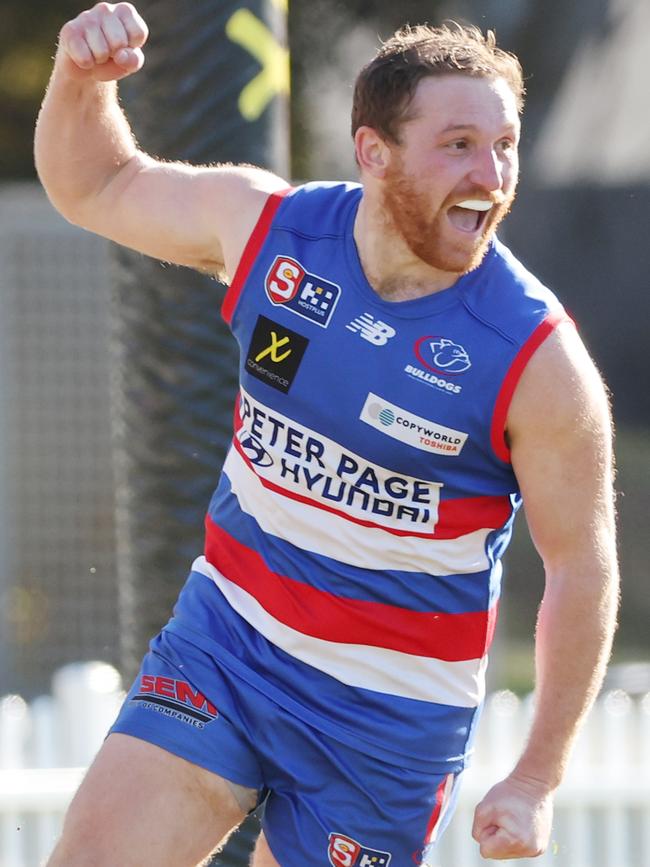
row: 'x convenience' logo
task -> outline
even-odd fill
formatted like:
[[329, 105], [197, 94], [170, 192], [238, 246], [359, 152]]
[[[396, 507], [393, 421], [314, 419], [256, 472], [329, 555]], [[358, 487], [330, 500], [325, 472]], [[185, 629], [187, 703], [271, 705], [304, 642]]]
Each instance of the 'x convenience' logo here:
[[268, 355], [274, 363], [280, 363], [291, 354], [293, 349], [289, 348], [280, 355], [277, 351], [282, 347], [290, 343], [290, 338], [286, 336], [279, 338], [276, 331], [271, 330], [271, 343], [255, 357], [255, 362], [259, 362]]
[[259, 314], [252, 336], [245, 363], [247, 372], [251, 375], [277, 390], [287, 393], [295, 377], [309, 342], [304, 336], [273, 321]]

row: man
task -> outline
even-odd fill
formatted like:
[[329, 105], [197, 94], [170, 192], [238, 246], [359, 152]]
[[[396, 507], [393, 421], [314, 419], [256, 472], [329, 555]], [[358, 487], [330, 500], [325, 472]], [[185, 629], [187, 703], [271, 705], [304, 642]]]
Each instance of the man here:
[[99, 4], [64, 26], [36, 137], [37, 170], [54, 205], [71, 221], [162, 260], [227, 275], [232, 281], [222, 309], [242, 348], [241, 383], [233, 443], [207, 516], [205, 554], [196, 560], [169, 624], [153, 642], [124, 708], [73, 802], [50, 865], [194, 865], [265, 795], [264, 829], [252, 861], [255, 866], [431, 864], [433, 845], [449, 819], [477, 721], [499, 593], [501, 559], [521, 497], [547, 576], [536, 639], [537, 699], [529, 740], [515, 767], [477, 806], [473, 831], [483, 857], [507, 859], [539, 855], [549, 842], [553, 799], [577, 731], [599, 688], [614, 631], [617, 590], [609, 411], [602, 382], [559, 302], [494, 237], [515, 195], [523, 86], [519, 62], [473, 28], [408, 28], [391, 38], [358, 76], [353, 109], [353, 134], [362, 184], [309, 184], [296, 190], [268, 172], [248, 167], [161, 164], [138, 150], [117, 101], [115, 81], [141, 68], [147, 27], [131, 4]]

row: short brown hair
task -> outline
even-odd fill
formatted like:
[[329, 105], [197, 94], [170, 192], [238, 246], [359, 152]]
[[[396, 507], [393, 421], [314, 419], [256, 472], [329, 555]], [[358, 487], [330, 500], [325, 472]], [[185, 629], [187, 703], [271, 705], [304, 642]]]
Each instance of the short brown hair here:
[[384, 139], [399, 143], [399, 127], [408, 117], [408, 110], [420, 80], [426, 77], [456, 73], [477, 77], [492, 78], [501, 77], [506, 80], [515, 95], [518, 111], [522, 112], [525, 91], [521, 66], [516, 56], [497, 47], [495, 33], [489, 29], [485, 35], [475, 26], [450, 22], [437, 27], [429, 25], [405, 26], [382, 44], [376, 55], [360, 72], [355, 85], [352, 113], [352, 136], [360, 126], [366, 125], [376, 130]]

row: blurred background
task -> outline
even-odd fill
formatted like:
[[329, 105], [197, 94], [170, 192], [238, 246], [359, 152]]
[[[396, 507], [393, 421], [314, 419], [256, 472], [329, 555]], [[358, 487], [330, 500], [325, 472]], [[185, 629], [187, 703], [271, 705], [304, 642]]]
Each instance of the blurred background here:
[[[0, 867], [32, 867], [52, 845], [65, 806], [120, 702], [120, 677], [128, 685], [150, 636], [164, 623], [193, 558], [202, 548], [203, 516], [230, 437], [237, 362], [234, 344], [218, 314], [224, 289], [206, 277], [132, 254], [69, 225], [51, 208], [35, 177], [32, 155], [33, 123], [49, 76], [58, 30], [84, 7], [69, 0], [3, 0], [0, 38], [0, 698], [0, 857]], [[207, 0], [140, 0], [151, 33], [145, 69], [119, 88], [135, 133], [143, 148], [164, 158], [203, 162], [237, 160], [266, 165], [292, 179], [357, 179], [348, 125], [355, 74], [385, 36], [402, 24], [455, 18], [496, 30], [499, 43], [522, 58], [528, 91], [522, 142], [522, 177], [517, 204], [499, 234], [525, 264], [555, 290], [571, 313], [610, 387], [617, 428], [618, 494], [623, 600], [614, 657], [600, 704], [591, 717], [572, 774], [561, 790], [556, 835], [545, 862], [560, 867], [646, 867], [650, 854], [650, 594], [646, 591], [650, 508], [650, 374], [648, 361], [650, 256], [650, 5], [647, 0], [576, 0], [562, 5], [536, 0], [320, 0]], [[530, 704], [525, 697], [533, 687], [532, 638], [543, 585], [542, 569], [521, 516], [506, 563], [505, 588], [489, 679], [490, 692], [474, 771], [469, 771], [459, 812], [443, 845], [444, 864], [468, 867], [479, 859], [469, 835], [472, 805], [513, 759], [526, 730]], [[257, 828], [253, 822], [232, 844], [222, 863], [243, 864]], [[68, 768], [32, 778], [26, 768]]]
[[[650, 503], [650, 396], [647, 343], [650, 284], [650, 6], [646, 0], [574, 0], [552, 14], [545, 0], [458, 0], [454, 2], [366, 0], [294, 0], [287, 16], [291, 56], [290, 147], [286, 169], [294, 180], [357, 178], [348, 129], [352, 87], [356, 71], [383, 38], [400, 24], [456, 18], [496, 29], [500, 44], [520, 55], [526, 73], [528, 96], [522, 145], [522, 177], [518, 201], [501, 234], [522, 260], [558, 293], [575, 318], [610, 387], [616, 421], [623, 603], [615, 653], [616, 675], [632, 691], [649, 688], [645, 667], [621, 668], [624, 664], [650, 662], [650, 594], [646, 591]], [[124, 496], [112, 444], [124, 433], [115, 417], [115, 274], [129, 266], [105, 242], [67, 225], [50, 207], [35, 179], [32, 157], [33, 128], [60, 25], [83, 7], [69, 0], [4, 0], [0, 48], [0, 533], [0, 695], [15, 691], [28, 698], [48, 689], [52, 672], [71, 660], [98, 658], [127, 671], [130, 663], [118, 635], [128, 601], [120, 580], [121, 532], [137, 548], [132, 529], [123, 529]], [[492, 668], [492, 685], [526, 693], [532, 686], [531, 640], [544, 578], [522, 519], [507, 561], [503, 610]], [[173, 599], [192, 557], [201, 547], [202, 517], [230, 426], [233, 381], [216, 371], [210, 390], [221, 392], [213, 408], [224, 424], [223, 442], [209, 436], [207, 484], [193, 509], [175, 509], [182, 533], [180, 565], [158, 559], [152, 583]], [[148, 148], [146, 111], [131, 118], [143, 146]], [[173, 497], [160, 482], [143, 495], [156, 499]], [[212, 283], [214, 318], [217, 327], [221, 289]], [[137, 635], [129, 652], [139, 658], [145, 639]], [[206, 14], [206, 3], [186, 4], [191, 14]], [[150, 107], [156, 117], [168, 109], [164, 99]], [[209, 350], [212, 361], [230, 353], [219, 346]], [[152, 53], [163, 36], [152, 26]], [[168, 472], [163, 461], [151, 470], [161, 478]], [[162, 3], [147, 3], [154, 20]], [[164, 268], [153, 262], [154, 281]], [[167, 533], [163, 520], [152, 532]], [[164, 415], [173, 426], [173, 410]]]

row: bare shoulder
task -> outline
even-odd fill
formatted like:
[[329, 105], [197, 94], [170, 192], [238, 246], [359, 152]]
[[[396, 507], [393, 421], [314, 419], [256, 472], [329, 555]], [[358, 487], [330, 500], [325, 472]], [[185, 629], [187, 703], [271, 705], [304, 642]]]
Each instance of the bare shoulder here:
[[607, 390], [595, 365], [573, 325], [568, 323], [559, 326], [537, 350], [529, 362], [514, 393], [507, 421], [507, 431], [511, 446], [512, 463], [521, 491], [531, 534], [540, 554], [549, 562], [558, 558], [575, 562], [588, 550], [596, 550], [595, 537], [611, 540], [614, 536], [614, 516], [612, 424]]
[[232, 277], [242, 252], [269, 195], [288, 186], [287, 181], [266, 170], [248, 165], [226, 165], [202, 166], [176, 162], [163, 162], [139, 151], [91, 204], [81, 224], [115, 241], [162, 260]]
[[225, 274], [229, 279], [233, 277], [243, 251], [270, 195], [281, 190], [285, 190], [289, 185], [287, 181], [268, 171], [254, 166], [241, 164], [242, 165], [224, 165], [198, 169], [201, 184], [205, 186], [204, 194], [206, 198], [205, 209], [212, 214], [219, 238]]
[[610, 428], [609, 400], [606, 386], [595, 364], [573, 324], [567, 321], [560, 324], [539, 347], [530, 360], [514, 393], [508, 417], [507, 430], [510, 441], [513, 446], [523, 437], [548, 437], [573, 435], [577, 437], [594, 432], [594, 426]]

